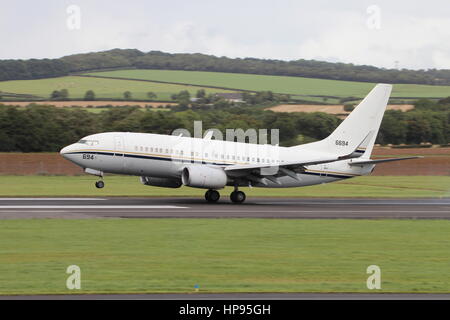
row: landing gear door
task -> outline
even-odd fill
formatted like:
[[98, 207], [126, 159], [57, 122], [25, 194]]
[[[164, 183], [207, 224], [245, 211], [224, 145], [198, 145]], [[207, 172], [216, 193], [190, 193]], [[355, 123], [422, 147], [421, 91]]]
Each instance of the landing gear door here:
[[121, 168], [123, 168], [125, 166], [124, 157], [124, 140], [123, 136], [115, 136], [114, 139], [114, 152], [115, 150], [114, 157], [116, 162], [119, 161], [120, 163]]

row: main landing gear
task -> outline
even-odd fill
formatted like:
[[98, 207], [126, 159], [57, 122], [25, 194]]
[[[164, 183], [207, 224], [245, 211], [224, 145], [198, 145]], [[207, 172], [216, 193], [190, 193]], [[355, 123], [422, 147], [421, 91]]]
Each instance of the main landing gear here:
[[245, 201], [246, 197], [245, 193], [241, 191], [237, 190], [235, 190], [230, 194], [230, 198], [233, 203], [243, 203]]
[[103, 188], [105, 184], [104, 183], [101, 179], [100, 181], [95, 182], [95, 184], [96, 188], [100, 188], [99, 189]]
[[206, 191], [205, 196], [205, 200], [206, 198], [207, 202], [213, 203], [217, 202], [220, 198], [220, 193], [218, 191], [209, 189], [211, 190]]
[[[230, 195], [230, 200], [234, 203], [242, 203], [246, 200], [246, 196], [244, 192], [240, 191], [235, 188], [235, 189]], [[206, 191], [205, 196], [206, 201], [210, 203], [216, 203], [220, 198], [220, 194], [217, 190], [213, 190], [209, 189], [211, 190]]]

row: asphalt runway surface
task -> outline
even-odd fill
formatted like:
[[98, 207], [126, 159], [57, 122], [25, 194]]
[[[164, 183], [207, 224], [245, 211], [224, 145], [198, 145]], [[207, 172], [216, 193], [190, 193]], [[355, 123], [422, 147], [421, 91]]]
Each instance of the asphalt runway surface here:
[[98, 218], [272, 218], [295, 219], [450, 219], [450, 198], [434, 199], [364, 199], [320, 198], [250, 198], [243, 204], [233, 204], [227, 199], [221, 199], [218, 203], [210, 204], [199, 198], [150, 198], [0, 198], [0, 219], [50, 218], [73, 219]]

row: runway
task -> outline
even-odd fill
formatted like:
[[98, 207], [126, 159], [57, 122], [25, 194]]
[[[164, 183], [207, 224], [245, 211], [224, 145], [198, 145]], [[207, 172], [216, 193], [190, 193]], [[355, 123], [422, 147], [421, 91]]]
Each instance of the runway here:
[[232, 204], [226, 198], [215, 204], [210, 204], [199, 198], [150, 198], [0, 198], [0, 219], [30, 219], [49, 218], [72, 219], [107, 218], [271, 218], [294, 219], [450, 219], [450, 198], [436, 199], [386, 199], [298, 198], [253, 198], [242, 204]]

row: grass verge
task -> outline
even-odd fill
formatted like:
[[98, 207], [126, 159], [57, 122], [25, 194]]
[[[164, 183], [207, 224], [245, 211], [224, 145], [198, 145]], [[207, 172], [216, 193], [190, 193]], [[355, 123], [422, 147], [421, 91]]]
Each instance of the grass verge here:
[[[368, 197], [404, 198], [431, 197], [450, 197], [450, 177], [434, 176], [368, 176], [354, 178], [333, 183], [306, 187], [274, 189], [256, 188], [241, 188], [247, 193], [248, 197]], [[98, 178], [90, 176], [0, 176], [0, 196], [6, 197], [11, 196], [104, 196], [167, 196], [171, 197], [184, 196], [202, 197], [205, 190], [185, 187], [178, 189], [171, 189], [145, 186], [140, 183], [138, 177], [122, 176], [109, 176], [105, 178], [106, 185], [104, 189], [96, 189], [94, 183]], [[224, 197], [231, 193], [231, 187], [220, 191]]]
[[[0, 294], [112, 293], [153, 292], [193, 292], [195, 284], [200, 286], [200, 292], [366, 292], [367, 266], [375, 264], [381, 268], [382, 289], [376, 292], [450, 292], [450, 258], [448, 254], [450, 246], [450, 220], [313, 220], [235, 219], [141, 219], [43, 220], [0, 220]], [[66, 267], [77, 264], [81, 269], [81, 290], [66, 290]]]

